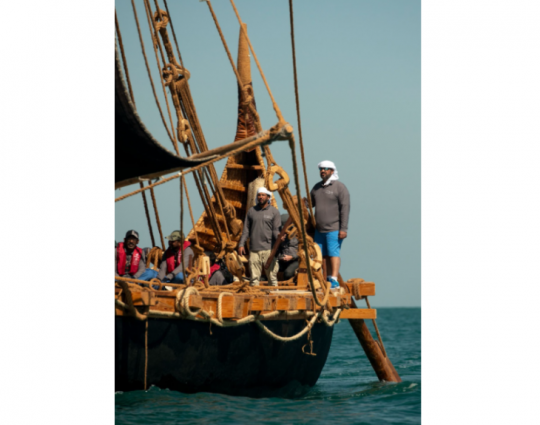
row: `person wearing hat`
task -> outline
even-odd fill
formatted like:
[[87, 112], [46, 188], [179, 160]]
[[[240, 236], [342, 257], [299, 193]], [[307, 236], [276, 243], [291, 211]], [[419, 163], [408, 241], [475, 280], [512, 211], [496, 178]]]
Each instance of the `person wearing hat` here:
[[[250, 286], [258, 286], [264, 265], [270, 256], [272, 248], [279, 235], [279, 229], [281, 225], [281, 221], [279, 211], [270, 204], [272, 193], [262, 186], [257, 192], [257, 205], [249, 209], [245, 219], [243, 231], [238, 246], [238, 254], [245, 255], [245, 244], [248, 238], [250, 239], [250, 254], [248, 264], [251, 273]], [[277, 286], [277, 274], [279, 265], [275, 257], [266, 273], [270, 285]]]
[[[163, 282], [182, 283], [184, 280], [184, 270], [192, 267], [194, 255], [190, 242], [184, 240], [184, 237], [180, 231], [176, 230], [166, 237], [169, 241], [169, 246], [164, 254], [157, 277]], [[183, 250], [184, 260], [182, 257], [182, 244], [183, 246]]]
[[327, 278], [333, 289], [339, 288], [338, 277], [340, 265], [340, 252], [343, 241], [347, 236], [349, 215], [350, 211], [350, 196], [348, 191], [344, 184], [339, 181], [338, 173], [335, 164], [330, 161], [322, 161], [318, 166], [322, 180], [315, 185], [311, 191], [312, 204], [315, 209], [316, 228], [314, 241], [320, 246], [326, 264], [328, 276]]
[[139, 234], [134, 230], [129, 230], [126, 234], [123, 242], [118, 243], [115, 252], [115, 276], [125, 277], [138, 279], [145, 272], [146, 266], [146, 260], [142, 249], [137, 246], [139, 239]]
[[[299, 266], [298, 253], [298, 240], [296, 237], [289, 239], [288, 235], [284, 233], [277, 255], [279, 263], [279, 272], [283, 272], [284, 276], [284, 280], [288, 280], [292, 278]], [[281, 221], [283, 227], [290, 216], [287, 214], [281, 214]]]

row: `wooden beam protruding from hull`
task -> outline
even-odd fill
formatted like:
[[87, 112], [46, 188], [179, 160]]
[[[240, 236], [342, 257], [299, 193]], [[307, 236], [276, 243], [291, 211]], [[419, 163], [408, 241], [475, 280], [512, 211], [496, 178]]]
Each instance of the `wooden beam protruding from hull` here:
[[[377, 376], [380, 381], [395, 382], [402, 382], [402, 380], [395, 369], [389, 358], [384, 356], [378, 342], [374, 340], [369, 329], [365, 323], [364, 319], [350, 319], [349, 322], [355, 333], [361, 345]], [[355, 310], [354, 306], [351, 310]]]

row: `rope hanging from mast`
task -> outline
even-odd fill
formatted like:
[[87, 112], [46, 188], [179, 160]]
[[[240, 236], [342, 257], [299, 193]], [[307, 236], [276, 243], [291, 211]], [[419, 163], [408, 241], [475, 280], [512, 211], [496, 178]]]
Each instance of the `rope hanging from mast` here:
[[300, 149], [306, 190], [308, 203], [310, 211], [312, 224], [315, 228], [316, 225], [314, 216], [309, 186], [306, 168], [306, 164], [304, 152], [300, 111], [297, 71], [296, 60], [295, 42], [294, 29], [293, 0], [289, 0], [290, 21], [291, 29], [291, 37], [293, 61], [293, 66], [295, 90], [296, 106], [298, 124], [299, 138]]
[[159, 215], [153, 187], [151, 187], [150, 190], [152, 200], [155, 214], [156, 216], [156, 220], [160, 237], [162, 248], [164, 251], [166, 249], [162, 231]]
[[[150, 18], [151, 12], [150, 6], [148, 0], [145, 0], [145, 10], [148, 24], [150, 32], [152, 35], [153, 42], [152, 44], [155, 54], [156, 58], [156, 62], [158, 69], [158, 73], [161, 74], [162, 70], [165, 65], [165, 59], [161, 45], [160, 40], [157, 33], [154, 20]], [[164, 83], [162, 78], [160, 78], [160, 82], [162, 86], [163, 92], [165, 99], [168, 113], [171, 124], [171, 129], [174, 129], [174, 125], [173, 122], [168, 98]], [[175, 132], [172, 130], [173, 139], [172, 137], [173, 145], [177, 155], [180, 156], [178, 145]], [[157, 52], [156, 44], [159, 49], [163, 63], [163, 67], [161, 66]], [[152, 26], [154, 30], [154, 34], [152, 34]]]
[[[154, 247], [156, 246], [152, 227], [151, 222], [149, 211], [147, 203], [146, 195], [144, 191], [141, 191], [141, 193], [143, 200], [144, 207], [148, 225], [151, 238], [152, 246]], [[141, 189], [145, 188], [144, 187], [143, 181], [139, 183]]]
[[172, 143], [174, 144], [173, 137], [168, 127], [160, 104], [157, 95], [151, 74], [151, 72], [148, 64], [148, 60], [145, 51], [144, 44], [137, 14], [135, 5], [134, 0], [131, 0], [133, 10], [138, 32], [141, 47], [146, 66], [147, 72], [151, 85], [154, 96], [155, 101], [161, 116], [163, 124]]
[[[166, 27], [171, 20], [168, 11], [168, 7], [166, 3], [167, 13], [159, 8], [155, 0], [156, 11], [153, 15], [154, 38], [156, 38], [159, 30], [169, 62], [163, 67], [163, 77], [172, 97], [178, 120], [178, 137], [183, 143], [187, 155], [197, 154], [208, 150], [199, 122], [189, 88], [189, 74], [185, 68], [176, 61]], [[223, 219], [224, 232], [230, 240], [229, 230], [227, 224], [227, 219], [234, 220], [235, 215], [234, 208], [227, 202], [220, 185], [213, 165], [195, 173], [194, 177], [200, 196], [203, 201], [206, 215], [209, 219], [217, 242], [222, 244], [222, 229], [213, 204], [217, 201], [222, 213], [230, 212]], [[152, 13], [149, 0], [145, 0], [147, 15]], [[165, 61], [160, 41], [156, 39], [156, 43], [159, 46], [163, 61]], [[176, 36], [173, 31], [177, 51], [181, 60]], [[205, 175], [208, 174], [208, 181]]]
[[130, 79], [129, 75], [127, 62], [126, 60], [122, 38], [118, 21], [117, 15], [115, 9], [115, 25], [118, 38], [118, 40], [120, 48], [124, 70], [128, 84], [131, 101], [135, 107], [135, 100]]

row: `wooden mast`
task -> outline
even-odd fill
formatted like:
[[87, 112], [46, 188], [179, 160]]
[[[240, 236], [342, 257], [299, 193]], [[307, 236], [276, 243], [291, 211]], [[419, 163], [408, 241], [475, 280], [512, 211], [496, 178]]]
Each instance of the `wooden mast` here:
[[[248, 208], [248, 185], [258, 177], [264, 175], [266, 170], [261, 153], [261, 149], [258, 147], [249, 151], [245, 151], [229, 158], [219, 182], [226, 200], [235, 210], [237, 219], [244, 221]], [[249, 49], [247, 41], [240, 30], [238, 50], [237, 67], [243, 86], [251, 98], [251, 104], [255, 107], [254, 93], [252, 85]], [[238, 116], [236, 133], [234, 142], [255, 135], [256, 131], [253, 119], [249, 113], [248, 105], [243, 105], [244, 99], [243, 90], [238, 90]], [[194, 231], [198, 232], [199, 244], [207, 250], [216, 251], [217, 243], [209, 218], [204, 211], [187, 238], [194, 238]], [[242, 232], [230, 236], [233, 241], [239, 241]], [[211, 198], [216, 211], [220, 211], [215, 198]], [[221, 225], [224, 217], [217, 215]], [[222, 231], [223, 239], [226, 240], [226, 234]], [[247, 24], [243, 25], [247, 33]]]

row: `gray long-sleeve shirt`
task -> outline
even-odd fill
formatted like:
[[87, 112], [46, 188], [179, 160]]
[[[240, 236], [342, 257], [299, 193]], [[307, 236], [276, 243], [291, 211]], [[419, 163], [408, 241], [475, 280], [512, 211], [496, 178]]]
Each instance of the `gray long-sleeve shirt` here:
[[281, 220], [279, 212], [275, 207], [268, 205], [263, 209], [257, 204], [248, 211], [244, 224], [243, 232], [239, 242], [238, 247], [243, 247], [249, 237], [250, 239], [250, 250], [255, 252], [267, 250], [271, 250], [279, 234], [279, 229], [281, 225]]
[[348, 191], [344, 184], [337, 180], [333, 180], [325, 187], [322, 181], [316, 184], [313, 188], [311, 192], [312, 203], [315, 208], [315, 217], [317, 225], [317, 230], [322, 233], [326, 233], [334, 231], [343, 231], [347, 232], [350, 209], [350, 196]]
[[[143, 274], [146, 269], [146, 257], [143, 249], [142, 253], [141, 258], [140, 259], [137, 272], [132, 276], [129, 274], [130, 266], [131, 268], [132, 254], [134, 252], [128, 253], [126, 249], [126, 261], [125, 272], [123, 277], [132, 277], [137, 279]], [[118, 252], [116, 247], [115, 249], [115, 276], [119, 276], [118, 269]]]
[[160, 264], [160, 268], [158, 274], [158, 279], [163, 280], [166, 276], [170, 279], [174, 278], [178, 273], [183, 273], [183, 264], [184, 262], [187, 269], [190, 265], [191, 257], [195, 256], [191, 247], [184, 248], [184, 255], [185, 261], [179, 260], [178, 262], [178, 254], [175, 254], [175, 269], [171, 273], [167, 273], [167, 263], [164, 256]]
[[299, 246], [298, 238], [294, 237], [295, 238], [290, 239], [287, 237], [285, 241], [282, 242], [280, 246], [278, 258], [282, 259], [283, 256], [288, 255], [292, 256], [292, 260], [290, 261], [298, 259], [298, 244]]

